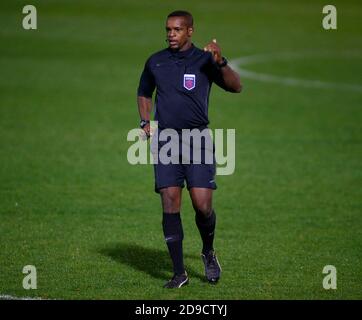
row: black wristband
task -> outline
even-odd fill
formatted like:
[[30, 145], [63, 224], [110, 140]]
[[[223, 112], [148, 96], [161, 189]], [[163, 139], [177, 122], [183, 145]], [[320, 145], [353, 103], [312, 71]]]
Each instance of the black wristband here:
[[222, 62], [219, 64], [218, 65], [219, 68], [225, 67], [228, 63], [227, 59], [224, 57], [222, 57]]
[[140, 122], [140, 126], [142, 129], [149, 123], [151, 122], [149, 120], [145, 120], [141, 119]]

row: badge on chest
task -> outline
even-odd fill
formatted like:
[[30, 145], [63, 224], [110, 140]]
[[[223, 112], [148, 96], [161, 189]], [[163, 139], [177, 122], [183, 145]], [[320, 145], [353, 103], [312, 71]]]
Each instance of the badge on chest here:
[[184, 74], [183, 85], [187, 90], [191, 90], [195, 88], [196, 83], [196, 79], [195, 74]]

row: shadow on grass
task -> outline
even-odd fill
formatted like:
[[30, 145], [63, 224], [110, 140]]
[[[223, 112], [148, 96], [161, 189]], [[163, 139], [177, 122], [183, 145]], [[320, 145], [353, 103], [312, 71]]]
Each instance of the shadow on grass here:
[[[146, 273], [155, 278], [164, 280], [169, 278], [172, 271], [172, 264], [166, 246], [164, 250], [143, 247], [136, 244], [122, 243], [118, 243], [111, 247], [99, 250], [99, 253], [105, 256], [109, 257], [118, 262], [129, 266], [135, 269]], [[202, 281], [206, 281], [203, 274], [196, 272], [186, 265], [185, 267], [190, 277], [198, 278]], [[184, 254], [184, 258], [199, 259], [200, 263], [200, 268], [204, 268], [199, 256]]]

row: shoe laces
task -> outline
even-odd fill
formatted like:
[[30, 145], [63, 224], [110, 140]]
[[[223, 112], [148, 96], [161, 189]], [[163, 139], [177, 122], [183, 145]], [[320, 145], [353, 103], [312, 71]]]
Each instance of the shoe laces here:
[[207, 265], [210, 266], [216, 265], [216, 257], [214, 252], [210, 252], [206, 257]]
[[177, 283], [177, 278], [179, 278], [183, 276], [186, 276], [186, 274], [174, 274], [171, 280], [171, 282], [173, 282]]

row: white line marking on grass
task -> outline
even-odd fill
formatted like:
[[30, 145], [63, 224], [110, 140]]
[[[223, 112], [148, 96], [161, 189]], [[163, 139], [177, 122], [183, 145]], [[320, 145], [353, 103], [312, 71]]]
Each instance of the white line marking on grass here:
[[354, 57], [361, 58], [362, 54], [359, 52], [345, 52], [342, 54], [335, 53], [309, 52], [301, 52], [299, 53], [284, 53], [262, 54], [241, 57], [231, 60], [230, 64], [234, 70], [238, 71], [241, 77], [243, 77], [263, 82], [276, 83], [289, 86], [299, 86], [311, 88], [320, 88], [355, 91], [362, 92], [362, 85], [356, 84], [342, 83], [328, 82], [317, 80], [300, 79], [300, 78], [280, 76], [250, 71], [243, 67], [252, 63], [265, 62], [279, 60], [283, 61], [288, 60], [302, 59], [306, 57], [316, 58], [317, 57], [323, 58], [324, 57], [335, 57], [340, 58], [343, 56], [346, 58], [352, 58]]
[[0, 300], [43, 300], [42, 298], [36, 297], [18, 297], [10, 295], [0, 295]]

